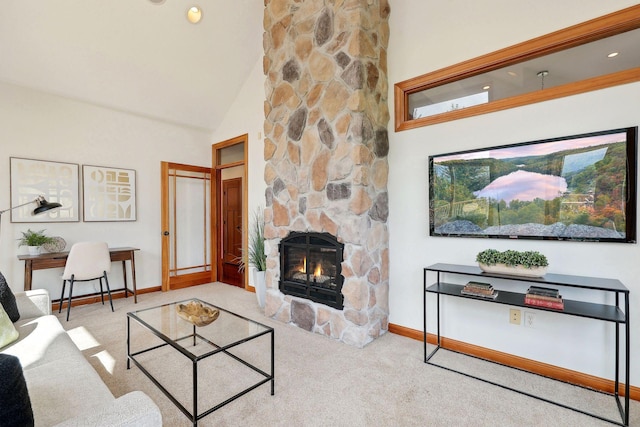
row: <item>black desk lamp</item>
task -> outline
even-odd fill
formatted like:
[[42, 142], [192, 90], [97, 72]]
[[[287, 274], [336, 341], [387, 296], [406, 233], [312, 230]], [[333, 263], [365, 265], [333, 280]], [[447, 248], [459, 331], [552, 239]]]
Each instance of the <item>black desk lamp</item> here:
[[26, 203], [22, 204], [0, 211], [0, 220], [3, 213], [16, 209], [20, 207], [28, 205], [32, 203], [36, 203], [37, 207], [33, 210], [32, 215], [37, 215], [43, 213], [52, 209], [58, 208], [62, 206], [60, 203], [54, 202], [48, 202], [41, 194], [35, 199]]
[[0, 227], [1, 225], [1, 218], [3, 213], [16, 209], [20, 207], [28, 205], [32, 203], [36, 203], [36, 208], [32, 211], [32, 215], [37, 215], [53, 209], [63, 206], [59, 203], [55, 202], [48, 202], [41, 194], [35, 199], [23, 204], [18, 205], [4, 210], [0, 210]]

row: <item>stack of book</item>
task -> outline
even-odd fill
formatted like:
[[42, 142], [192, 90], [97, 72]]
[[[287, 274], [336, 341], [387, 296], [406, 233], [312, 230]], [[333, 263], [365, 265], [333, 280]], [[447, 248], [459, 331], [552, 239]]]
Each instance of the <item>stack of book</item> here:
[[525, 304], [528, 305], [562, 310], [564, 309], [564, 305], [562, 297], [559, 293], [558, 289], [535, 286], [530, 286], [525, 297]]
[[478, 282], [470, 281], [464, 287], [461, 292], [463, 295], [467, 295], [485, 298], [491, 299], [495, 299], [498, 295], [498, 291], [494, 290], [493, 286], [487, 283]]

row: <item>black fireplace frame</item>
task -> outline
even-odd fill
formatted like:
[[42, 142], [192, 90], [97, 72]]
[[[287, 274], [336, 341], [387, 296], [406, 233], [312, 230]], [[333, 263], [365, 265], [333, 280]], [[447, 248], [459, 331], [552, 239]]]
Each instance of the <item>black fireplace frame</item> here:
[[[280, 273], [279, 289], [284, 294], [303, 298], [341, 310], [343, 309], [343, 296], [341, 291], [344, 283], [344, 278], [341, 273], [341, 267], [343, 259], [344, 248], [344, 244], [339, 242], [336, 237], [329, 233], [305, 232], [291, 232], [288, 236], [282, 239], [279, 245], [280, 267]], [[305, 283], [295, 281], [285, 280], [286, 254], [290, 248], [304, 249], [306, 252], [306, 259], [311, 259], [311, 249], [320, 247], [335, 249], [335, 264], [336, 272], [335, 279], [336, 289], [328, 289], [315, 285], [311, 279], [312, 274], [309, 268], [306, 272], [307, 279]], [[312, 240], [316, 244], [311, 244]]]

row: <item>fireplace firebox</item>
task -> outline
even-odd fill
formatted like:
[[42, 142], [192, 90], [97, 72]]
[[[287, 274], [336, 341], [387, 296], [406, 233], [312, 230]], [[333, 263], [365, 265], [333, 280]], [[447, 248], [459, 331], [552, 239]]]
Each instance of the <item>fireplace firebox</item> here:
[[343, 281], [341, 273], [344, 245], [329, 233], [320, 233], [292, 232], [286, 238], [282, 239], [279, 246], [281, 273], [279, 287], [282, 293], [307, 299], [341, 310], [343, 309], [343, 296], [341, 292]]

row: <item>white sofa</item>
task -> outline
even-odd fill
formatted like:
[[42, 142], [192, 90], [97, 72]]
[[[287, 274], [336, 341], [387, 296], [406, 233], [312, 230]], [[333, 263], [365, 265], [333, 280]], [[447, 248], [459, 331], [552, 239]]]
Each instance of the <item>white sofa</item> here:
[[53, 426], [162, 426], [161, 413], [153, 401], [141, 391], [134, 391], [116, 399], [96, 372], [73, 342], [56, 317], [51, 314], [51, 302], [48, 294], [44, 289], [15, 293], [20, 314], [20, 318], [14, 325], [20, 334], [18, 340], [3, 348], [0, 352], [17, 356], [22, 366], [33, 411], [36, 427]]

